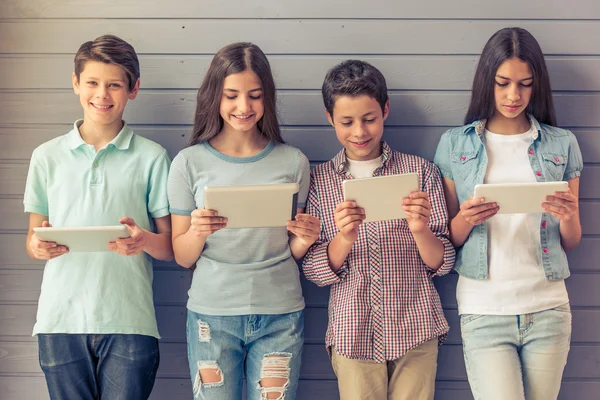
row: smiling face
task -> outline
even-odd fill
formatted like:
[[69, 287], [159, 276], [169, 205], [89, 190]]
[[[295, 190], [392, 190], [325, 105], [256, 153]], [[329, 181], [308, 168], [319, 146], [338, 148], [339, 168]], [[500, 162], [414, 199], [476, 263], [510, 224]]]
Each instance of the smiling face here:
[[526, 113], [524, 112], [529, 104], [532, 95], [533, 75], [529, 66], [527, 63], [517, 58], [512, 58], [503, 62], [499, 67], [495, 76], [494, 90], [495, 106], [496, 110], [493, 118], [496, 120], [502, 120], [527, 119]]
[[245, 70], [245, 71], [227, 76], [224, 80], [223, 87], [223, 91], [220, 104], [220, 114], [224, 122], [224, 129], [231, 129], [238, 132], [253, 132], [257, 131], [256, 125], [263, 116], [264, 112], [263, 95], [263, 90], [261, 82], [257, 75], [251, 70]]
[[113, 126], [118, 127], [117, 132], [120, 128], [123, 113], [128, 100], [136, 98], [139, 87], [139, 78], [131, 92], [128, 89], [128, 80], [127, 75], [122, 67], [112, 64], [94, 61], [87, 61], [78, 79], [74, 72], [72, 77], [74, 92], [79, 96], [84, 112], [84, 123], [88, 126], [92, 125]]
[[383, 133], [384, 127], [384, 123], [389, 113], [389, 100], [385, 105], [383, 112], [381, 107], [377, 100], [365, 94], [355, 96], [342, 95], [336, 97], [333, 109], [333, 116], [327, 112], [328, 119], [334, 128], [338, 139], [345, 149], [347, 157], [352, 160], [364, 161], [374, 159], [381, 155], [381, 147], [380, 143]]

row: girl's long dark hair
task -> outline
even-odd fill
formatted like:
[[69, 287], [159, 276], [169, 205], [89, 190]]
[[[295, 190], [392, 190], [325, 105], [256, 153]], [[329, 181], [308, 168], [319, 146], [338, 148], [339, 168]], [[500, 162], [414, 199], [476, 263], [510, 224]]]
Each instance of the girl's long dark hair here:
[[480, 57], [473, 81], [471, 99], [464, 123], [469, 124], [478, 120], [491, 118], [494, 114], [496, 109], [494, 96], [495, 78], [498, 69], [503, 62], [512, 58], [517, 58], [529, 65], [533, 75], [532, 95], [526, 110], [527, 114], [532, 114], [538, 121], [549, 125], [556, 126], [556, 120], [552, 97], [550, 81], [543, 54], [537, 41], [527, 30], [515, 27], [500, 29], [487, 42]]
[[257, 124], [258, 130], [268, 139], [283, 143], [276, 111], [276, 94], [275, 85], [269, 63], [265, 55], [259, 47], [251, 43], [240, 42], [227, 45], [217, 52], [213, 59], [198, 91], [193, 132], [188, 145], [190, 146], [200, 142], [207, 141], [214, 137], [222, 130], [224, 122], [220, 114], [220, 104], [222, 96], [224, 80], [227, 76], [249, 70], [253, 71], [261, 81], [264, 110], [264, 114]]

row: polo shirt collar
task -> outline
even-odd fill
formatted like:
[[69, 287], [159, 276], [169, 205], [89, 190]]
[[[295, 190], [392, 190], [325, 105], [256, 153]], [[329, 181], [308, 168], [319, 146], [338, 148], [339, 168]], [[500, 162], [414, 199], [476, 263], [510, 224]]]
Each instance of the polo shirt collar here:
[[[123, 121], [123, 126], [121, 130], [114, 139], [107, 144], [106, 147], [113, 146], [120, 150], [128, 150], [133, 136], [133, 130], [129, 127], [125, 121]], [[87, 144], [82, 138], [79, 131], [79, 127], [83, 124], [83, 119], [75, 121], [73, 129], [67, 134], [67, 143], [70, 150], [74, 150], [78, 148], [83, 145]]]

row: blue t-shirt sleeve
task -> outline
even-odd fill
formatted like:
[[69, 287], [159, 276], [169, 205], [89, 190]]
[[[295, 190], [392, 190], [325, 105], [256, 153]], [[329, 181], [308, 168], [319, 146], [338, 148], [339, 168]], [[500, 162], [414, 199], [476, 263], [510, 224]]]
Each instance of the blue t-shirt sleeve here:
[[170, 161], [165, 149], [162, 153], [154, 162], [150, 170], [147, 198], [148, 205], [147, 205], [150, 215], [154, 218], [160, 218], [169, 215], [169, 205], [167, 193], [167, 183]]
[[297, 208], [305, 208], [309, 190], [310, 184], [310, 165], [307, 157], [298, 149], [298, 159], [297, 182], [299, 184], [298, 201]]
[[169, 172], [168, 181], [168, 197], [171, 214], [189, 216], [196, 207], [194, 195], [190, 181], [186, 158], [180, 153], [174, 158]]
[[583, 160], [579, 145], [575, 136], [572, 132], [569, 131], [569, 145], [567, 163], [565, 170], [563, 179], [568, 181], [575, 178], [580, 176], [583, 168]]
[[452, 175], [451, 160], [451, 146], [450, 135], [448, 131], [442, 135], [438, 144], [434, 158], [434, 162], [440, 170], [442, 177], [454, 180]]
[[48, 206], [47, 183], [47, 173], [38, 160], [36, 153], [34, 150], [30, 162], [24, 196], [24, 211], [30, 213], [35, 213], [47, 216], [49, 216]]

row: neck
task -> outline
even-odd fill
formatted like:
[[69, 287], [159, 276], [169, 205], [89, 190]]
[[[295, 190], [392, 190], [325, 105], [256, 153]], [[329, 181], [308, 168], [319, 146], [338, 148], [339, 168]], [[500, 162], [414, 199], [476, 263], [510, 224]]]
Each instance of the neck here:
[[226, 125], [225, 125], [221, 131], [213, 138], [209, 140], [209, 144], [218, 151], [226, 155], [234, 157], [249, 157], [257, 154], [265, 148], [270, 141], [260, 133], [256, 126], [250, 131], [244, 132], [237, 131]]
[[510, 135], [519, 134], [527, 132], [531, 127], [531, 123], [525, 112], [521, 113], [517, 118], [507, 118], [497, 111], [494, 116], [487, 121], [486, 128], [490, 131], [497, 134]]
[[79, 127], [79, 132], [84, 142], [85, 142], [94, 146], [97, 151], [115, 138], [124, 126], [123, 122], [119, 120], [113, 124], [105, 125], [96, 124], [84, 121]]

